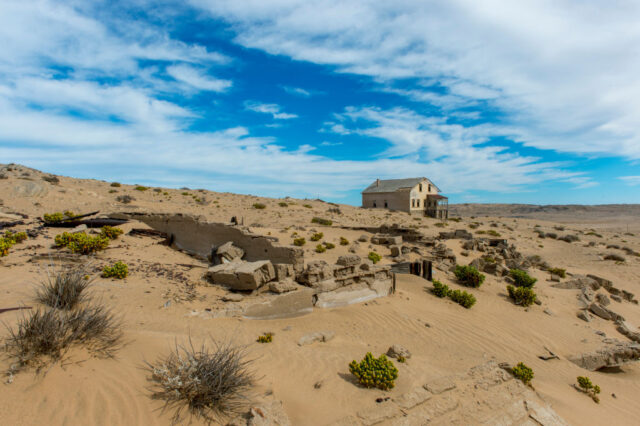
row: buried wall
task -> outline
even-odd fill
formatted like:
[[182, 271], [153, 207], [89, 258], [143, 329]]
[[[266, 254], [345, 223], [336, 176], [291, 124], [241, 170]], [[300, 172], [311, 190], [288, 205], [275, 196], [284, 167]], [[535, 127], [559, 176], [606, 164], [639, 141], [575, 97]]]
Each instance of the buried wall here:
[[244, 260], [250, 261], [269, 260], [274, 264], [292, 264], [296, 272], [302, 271], [303, 265], [303, 253], [302, 249], [275, 245], [278, 239], [252, 234], [247, 230], [240, 227], [220, 223], [208, 222], [202, 217], [180, 214], [165, 214], [127, 213], [122, 216], [142, 222], [154, 229], [165, 233], [171, 236], [173, 242], [178, 248], [203, 259], [207, 259], [211, 254], [213, 247], [218, 247], [227, 242], [232, 241], [234, 245], [244, 250], [245, 254]]

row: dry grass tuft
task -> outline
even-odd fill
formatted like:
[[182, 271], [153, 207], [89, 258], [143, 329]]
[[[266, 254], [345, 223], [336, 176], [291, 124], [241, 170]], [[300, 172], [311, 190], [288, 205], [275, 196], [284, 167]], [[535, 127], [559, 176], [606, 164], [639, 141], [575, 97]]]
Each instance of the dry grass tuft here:
[[151, 375], [152, 399], [160, 399], [165, 401], [164, 409], [174, 409], [173, 420], [174, 424], [181, 422], [185, 408], [191, 416], [199, 417], [208, 422], [215, 422], [227, 417], [240, 414], [246, 410], [248, 399], [246, 394], [254, 383], [254, 375], [247, 369], [251, 361], [246, 360], [245, 348], [226, 343], [222, 344], [216, 343], [212, 350], [203, 344], [199, 349], [195, 348], [190, 340], [188, 346], [176, 345], [173, 351], [153, 364], [146, 363]]
[[53, 308], [65, 310], [69, 310], [74, 308], [86, 299], [86, 293], [83, 292], [91, 285], [92, 280], [88, 278], [87, 269], [83, 267], [63, 269], [47, 273], [47, 279], [41, 282], [40, 286], [36, 291], [36, 295], [35, 299], [40, 303]]

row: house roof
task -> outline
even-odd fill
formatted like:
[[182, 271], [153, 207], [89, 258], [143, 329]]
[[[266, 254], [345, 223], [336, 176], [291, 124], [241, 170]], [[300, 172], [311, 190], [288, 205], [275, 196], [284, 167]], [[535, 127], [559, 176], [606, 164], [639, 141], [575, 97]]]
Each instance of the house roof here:
[[[430, 181], [424, 177], [418, 177], [416, 178], [397, 179], [383, 180], [379, 180], [379, 184], [376, 180], [366, 188], [362, 193], [385, 193], [394, 192], [400, 189], [405, 188], [410, 188], [425, 180]], [[441, 190], [432, 183], [436, 188], [439, 192]]]

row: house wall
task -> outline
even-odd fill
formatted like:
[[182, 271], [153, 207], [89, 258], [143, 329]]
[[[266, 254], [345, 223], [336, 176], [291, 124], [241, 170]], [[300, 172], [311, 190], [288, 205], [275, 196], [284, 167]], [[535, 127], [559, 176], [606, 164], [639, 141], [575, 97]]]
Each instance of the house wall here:
[[405, 189], [387, 193], [362, 193], [362, 206], [366, 208], [385, 208], [385, 201], [387, 204], [387, 209], [401, 211], [410, 212], [410, 189]]

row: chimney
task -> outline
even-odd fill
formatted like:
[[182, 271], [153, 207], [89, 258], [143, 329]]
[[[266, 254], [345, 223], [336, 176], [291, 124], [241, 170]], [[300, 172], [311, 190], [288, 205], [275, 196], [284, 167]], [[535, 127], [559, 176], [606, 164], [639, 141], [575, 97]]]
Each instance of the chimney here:
[[380, 179], [378, 179], [380, 178], [376, 179], [376, 187], [379, 187]]

